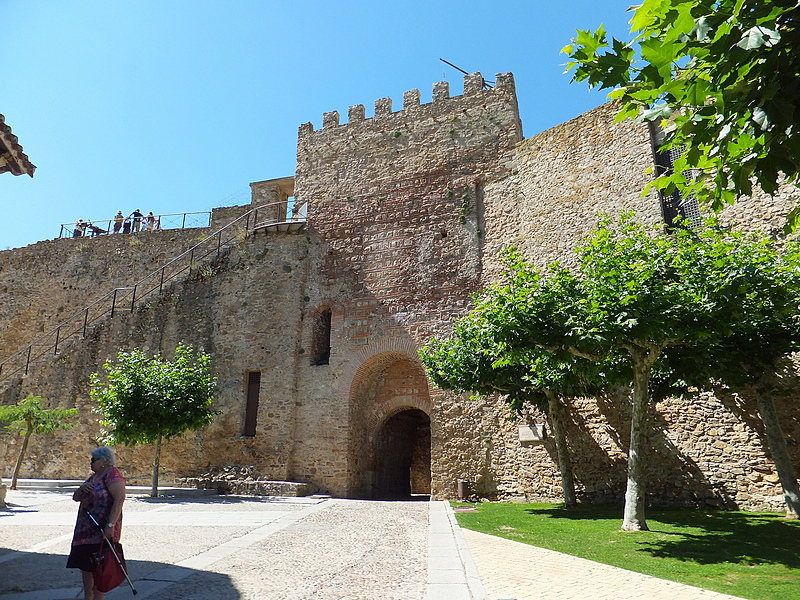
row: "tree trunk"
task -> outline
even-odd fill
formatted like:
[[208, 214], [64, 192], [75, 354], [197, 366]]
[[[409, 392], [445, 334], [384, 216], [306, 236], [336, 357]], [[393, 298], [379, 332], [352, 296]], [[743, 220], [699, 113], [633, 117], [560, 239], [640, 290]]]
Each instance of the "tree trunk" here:
[[548, 414], [556, 445], [558, 464], [562, 482], [564, 504], [565, 508], [575, 508], [577, 504], [575, 492], [574, 476], [571, 465], [571, 460], [567, 445], [564, 408], [560, 398], [556, 393], [548, 390], [546, 394], [548, 399]]
[[627, 481], [622, 531], [649, 531], [645, 518], [645, 457], [649, 404], [649, 389], [650, 369], [659, 352], [636, 347], [629, 350], [632, 358], [634, 376], [633, 397], [628, 464]]
[[800, 512], [800, 492], [784, 434], [782, 432], [771, 394], [769, 383], [763, 378], [755, 387], [759, 411], [765, 428], [769, 448], [775, 464], [775, 468], [784, 492], [784, 496], [786, 504], [786, 518], [797, 519]]
[[155, 442], [152, 477], [152, 484], [150, 497], [158, 497], [158, 484], [159, 472], [160, 456], [162, 439], [160, 435]]
[[10, 490], [17, 490], [17, 481], [18, 477], [27, 447], [30, 437], [32, 433], [32, 429], [29, 427], [26, 431], [18, 458], [13, 472]]

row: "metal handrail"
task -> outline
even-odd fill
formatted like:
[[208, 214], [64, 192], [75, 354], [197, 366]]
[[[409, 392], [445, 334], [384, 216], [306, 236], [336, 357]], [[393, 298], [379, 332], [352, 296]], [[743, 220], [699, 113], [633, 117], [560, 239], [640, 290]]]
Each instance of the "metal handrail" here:
[[[202, 211], [200, 212], [174, 213], [154, 215], [158, 224], [158, 230], [186, 229], [186, 216], [199, 215], [205, 215], [207, 218], [205, 225], [191, 225], [190, 228], [197, 227], [205, 227], [210, 224], [212, 211]], [[114, 219], [108, 219], [92, 220], [86, 221], [87, 227], [86, 232], [76, 237], [95, 237], [95, 236], [112, 234]], [[68, 237], [74, 237], [74, 231], [76, 222], [60, 223], [60, 229], [59, 238]], [[169, 219], [171, 217], [180, 217], [181, 221], [179, 225], [171, 226]], [[92, 223], [101, 231], [94, 234], [91, 228]]]
[[[69, 317], [47, 332], [0, 363], [0, 382], [18, 373], [27, 375], [34, 364], [57, 354], [76, 339], [86, 337], [88, 330], [100, 321], [121, 311], [132, 313], [137, 306], [153, 295], [160, 294], [166, 285], [185, 273], [190, 276], [200, 263], [213, 255], [217, 259], [238, 240], [243, 228], [246, 238], [257, 224], [262, 227], [266, 222], [259, 221], [257, 212], [286, 202], [275, 202], [252, 209], [223, 227], [202, 241], [128, 287], [117, 287], [79, 312]], [[273, 218], [269, 223], [278, 223], [282, 220]]]

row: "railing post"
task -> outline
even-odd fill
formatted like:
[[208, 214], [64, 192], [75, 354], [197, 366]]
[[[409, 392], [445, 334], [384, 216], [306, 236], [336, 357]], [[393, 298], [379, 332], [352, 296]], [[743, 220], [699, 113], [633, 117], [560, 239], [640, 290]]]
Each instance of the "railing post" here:
[[113, 318], [115, 310], [117, 293], [118, 288], [113, 289], [112, 304], [110, 313], [110, 317]]
[[53, 354], [56, 355], [57, 353], [58, 344], [60, 335], [60, 325], [56, 330], [56, 335]]
[[161, 293], [163, 288], [164, 278], [165, 269], [163, 266], [161, 269], [161, 274], [159, 288], [159, 294]]
[[182, 229], [185, 228], [186, 214], [187, 213], [183, 213]]
[[191, 276], [192, 272], [193, 260], [194, 252], [194, 248], [192, 248], [190, 253], [189, 266], [189, 274], [187, 275]]
[[82, 336], [85, 339], [88, 320], [89, 311], [89, 307], [88, 306], [85, 310], [83, 327]]
[[220, 254], [221, 244], [221, 237], [222, 235], [221, 230], [217, 235], [218, 239], [217, 248], [216, 258], [219, 258]]
[[134, 285], [132, 291], [131, 306], [130, 310], [131, 314], [134, 311], [136, 294], [137, 287], [138, 286]]
[[32, 345], [29, 345], [27, 353], [24, 375], [27, 375], [29, 370], [31, 352], [32, 350]]

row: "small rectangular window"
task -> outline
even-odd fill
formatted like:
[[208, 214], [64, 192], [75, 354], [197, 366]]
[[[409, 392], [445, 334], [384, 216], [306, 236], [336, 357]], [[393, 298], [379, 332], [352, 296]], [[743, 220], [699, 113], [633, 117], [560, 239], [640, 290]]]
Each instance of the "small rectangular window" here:
[[243, 435], [247, 437], [255, 437], [257, 420], [259, 400], [261, 375], [261, 371], [253, 371], [248, 372], [245, 417]]
[[311, 365], [325, 365], [329, 364], [331, 349], [331, 319], [332, 315], [330, 307], [317, 311], [314, 317], [312, 336], [312, 350]]

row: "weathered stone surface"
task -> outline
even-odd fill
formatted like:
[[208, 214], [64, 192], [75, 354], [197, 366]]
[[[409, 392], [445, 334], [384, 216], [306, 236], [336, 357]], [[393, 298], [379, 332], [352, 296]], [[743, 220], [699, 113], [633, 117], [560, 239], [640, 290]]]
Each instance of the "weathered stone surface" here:
[[[83, 477], [88, 471], [88, 455], [100, 432], [88, 393], [88, 377], [120, 349], [137, 348], [169, 356], [180, 340], [210, 351], [219, 381], [216, 405], [221, 414], [210, 427], [165, 442], [162, 457], [162, 482], [200, 476], [224, 465], [254, 465], [255, 471], [214, 480], [241, 492], [272, 489], [269, 482], [301, 482], [330, 494], [369, 497], [390, 493], [391, 479], [404, 479], [409, 492], [456, 498], [459, 480], [467, 481], [475, 498], [559, 499], [561, 490], [552, 435], [532, 444], [519, 439], [520, 426], [546, 423], [545, 416], [532, 409], [515, 420], [501, 398], [469, 398], [437, 390], [429, 384], [416, 352], [434, 335], [448, 335], [454, 320], [470, 310], [470, 294], [500, 277], [499, 250], [514, 243], [542, 267], [555, 260], [574, 265], [573, 246], [594, 227], [599, 214], [631, 209], [642, 222], [656, 224], [662, 219], [658, 197], [640, 195], [653, 160], [648, 128], [632, 122], [614, 123], [614, 106], [604, 106], [524, 140], [511, 75], [498, 75], [496, 88], [483, 90], [479, 73], [465, 81], [465, 94], [451, 97], [449, 85], [434, 85], [433, 102], [421, 104], [416, 89], [404, 94], [401, 111], [387, 98], [377, 102], [374, 118], [366, 118], [361, 104], [350, 108], [346, 124], [331, 110], [318, 131], [310, 123], [299, 127], [296, 176], [253, 183], [251, 205], [214, 210], [213, 229], [264, 203], [307, 203], [308, 227], [303, 232], [243, 235], [232, 250], [131, 313], [116, 315], [28, 376], [0, 383], [0, 403], [11, 403], [31, 391], [54, 405], [79, 407], [79, 427], [33, 442], [23, 465], [22, 477]], [[653, 406], [647, 493], [651, 504], [780, 509], [783, 500], [753, 398], [704, 394], [692, 399], [670, 399]], [[207, 234], [208, 229], [91, 239], [56, 240], [0, 253], [0, 345], [3, 357], [27, 344], [67, 312], [79, 310], [95, 297], [159, 266]], [[619, 502], [624, 491], [630, 414], [626, 393], [570, 400], [568, 434], [580, 498], [598, 502]], [[774, 233], [798, 194], [788, 187], [772, 198], [760, 194], [725, 211], [723, 222]], [[147, 483], [153, 453], [151, 448], [119, 448], [120, 463], [132, 483]], [[249, 373], [261, 374], [255, 435], [243, 436]], [[778, 407], [787, 438], [800, 438], [794, 393]], [[0, 461], [11, 462], [19, 442], [1, 433]], [[286, 218], [285, 204], [279, 204], [269, 218]], [[797, 444], [789, 446], [796, 464], [800, 462]]]
[[313, 484], [284, 481], [273, 481], [266, 478], [259, 473], [255, 466], [241, 467], [228, 466], [221, 468], [216, 468], [207, 473], [195, 478], [183, 478], [181, 483], [200, 489], [214, 489], [223, 494], [273, 496], [297, 497], [313, 495], [317, 490]]

